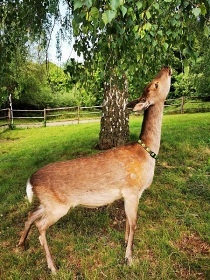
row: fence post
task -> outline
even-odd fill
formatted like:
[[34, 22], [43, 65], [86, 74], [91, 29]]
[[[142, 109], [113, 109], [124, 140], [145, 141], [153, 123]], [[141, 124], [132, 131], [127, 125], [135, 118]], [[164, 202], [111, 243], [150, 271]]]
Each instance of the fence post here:
[[13, 112], [12, 101], [12, 96], [10, 93], [9, 97], [10, 109], [10, 128], [14, 129], [13, 128], [14, 124]]
[[9, 125], [11, 125], [11, 110], [12, 109], [8, 108], [8, 115]]
[[185, 113], [184, 112], [184, 96], [182, 96], [181, 99], [181, 114]]
[[80, 106], [78, 106], [77, 111], [77, 117], [78, 123], [79, 125], [80, 117]]
[[44, 107], [44, 127], [46, 127], [46, 109]]

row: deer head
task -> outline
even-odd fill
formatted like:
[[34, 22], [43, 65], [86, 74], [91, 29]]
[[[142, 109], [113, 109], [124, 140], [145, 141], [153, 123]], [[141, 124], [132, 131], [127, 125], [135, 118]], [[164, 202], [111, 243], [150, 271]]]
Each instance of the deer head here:
[[165, 100], [168, 94], [170, 88], [172, 71], [170, 67], [164, 66], [159, 72], [156, 76], [145, 88], [141, 97], [128, 103], [127, 106], [129, 108], [133, 108], [133, 111], [139, 111], [148, 109], [151, 105], [154, 105], [158, 103], [163, 103]]

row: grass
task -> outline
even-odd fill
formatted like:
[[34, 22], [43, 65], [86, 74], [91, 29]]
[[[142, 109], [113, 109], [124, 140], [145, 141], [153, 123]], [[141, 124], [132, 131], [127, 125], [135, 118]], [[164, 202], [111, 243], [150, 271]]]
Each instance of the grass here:
[[[27, 179], [35, 170], [48, 163], [56, 161], [69, 159], [98, 152], [94, 148], [98, 140], [99, 124], [71, 125], [73, 126], [20, 129], [0, 133], [0, 216], [1, 220], [0, 237], [1, 246], [0, 255], [0, 279], [83, 279], [87, 280], [100, 279], [152, 279], [156, 280], [187, 279], [210, 279], [210, 188], [209, 184], [210, 168], [210, 113], [170, 115], [164, 116], [160, 155], [156, 168], [153, 184], [143, 195], [139, 204], [138, 228], [136, 232], [134, 244], [134, 263], [132, 267], [125, 266], [123, 261], [125, 249], [123, 243], [125, 218], [122, 202], [117, 202], [110, 206], [94, 209], [75, 208], [47, 231], [49, 244], [59, 269], [57, 276], [51, 276], [47, 270], [45, 257], [42, 249], [38, 241], [38, 232], [34, 226], [28, 238], [30, 246], [23, 252], [16, 246], [30, 207], [25, 198], [25, 184]], [[141, 118], [133, 116], [130, 123], [131, 139], [136, 141], [139, 133]]]

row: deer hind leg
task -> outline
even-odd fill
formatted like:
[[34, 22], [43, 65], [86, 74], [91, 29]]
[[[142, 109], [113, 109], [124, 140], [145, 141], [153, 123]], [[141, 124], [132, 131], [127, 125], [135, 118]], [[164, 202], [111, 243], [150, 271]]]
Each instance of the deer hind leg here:
[[39, 240], [45, 251], [48, 268], [52, 271], [51, 272], [54, 274], [56, 274], [56, 267], [55, 265], [49, 249], [46, 238], [46, 230], [40, 230], [40, 233]]
[[27, 221], [26, 221], [24, 230], [19, 241], [18, 246], [26, 247], [25, 246], [25, 241], [27, 237], [30, 230], [32, 224], [43, 215], [44, 211], [44, 209], [42, 205], [40, 205], [38, 209], [34, 212], [31, 215], [30, 213]]
[[39, 240], [44, 249], [46, 257], [48, 267], [54, 275], [55, 273], [56, 275], [56, 267], [54, 263], [53, 259], [48, 246], [46, 236], [46, 231], [50, 226], [54, 224], [69, 211], [69, 206], [63, 205], [57, 205], [53, 204], [53, 210], [52, 208], [47, 211], [46, 210], [44, 214], [37, 222], [36, 220], [36, 225], [40, 233]]
[[134, 195], [125, 198], [124, 204], [125, 203], [126, 222], [125, 241], [127, 244], [125, 256], [125, 259], [128, 264], [131, 265], [132, 261], [132, 251], [134, 235], [136, 229], [137, 219], [138, 200], [138, 196]]

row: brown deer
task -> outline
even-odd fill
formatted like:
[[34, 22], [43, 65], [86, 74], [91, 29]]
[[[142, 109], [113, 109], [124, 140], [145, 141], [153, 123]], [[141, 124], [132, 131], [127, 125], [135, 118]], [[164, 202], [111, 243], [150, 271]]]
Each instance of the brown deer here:
[[86, 207], [92, 208], [107, 205], [119, 199], [124, 199], [124, 204], [126, 216], [126, 220], [125, 241], [127, 245], [126, 249], [125, 258], [129, 265], [132, 261], [132, 247], [137, 221], [137, 212], [139, 200], [144, 190], [150, 186], [153, 179], [155, 165], [155, 161], [160, 146], [161, 128], [164, 103], [170, 89], [171, 78], [172, 70], [168, 67], [163, 67], [152, 81], [144, 90], [142, 97], [129, 103], [128, 107], [134, 107], [133, 111], [145, 110], [143, 122], [139, 141], [102, 152], [92, 156], [80, 158], [62, 162], [56, 162], [48, 165], [35, 172], [28, 181], [26, 189], [27, 195], [30, 202], [32, 201], [33, 193], [38, 199], [40, 204], [36, 211], [30, 214], [19, 242], [19, 246], [24, 246], [25, 240], [32, 224], [35, 222], [40, 234], [39, 239], [45, 250], [48, 267], [53, 273], [56, 273], [56, 268], [49, 249], [46, 238], [46, 230], [55, 223], [68, 212], [70, 208], [80, 205]]

